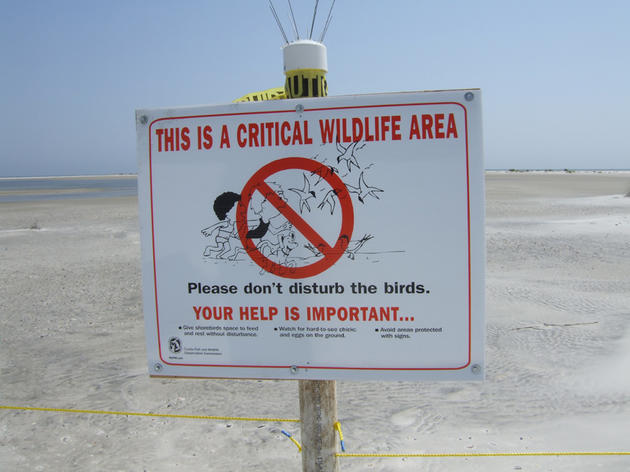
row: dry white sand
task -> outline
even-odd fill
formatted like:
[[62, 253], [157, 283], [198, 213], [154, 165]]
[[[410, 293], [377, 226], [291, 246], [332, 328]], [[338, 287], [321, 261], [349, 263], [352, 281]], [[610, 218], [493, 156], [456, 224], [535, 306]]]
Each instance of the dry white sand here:
[[[338, 405], [348, 452], [463, 452], [630, 451], [630, 219], [630, 173], [489, 173], [487, 177], [487, 379], [485, 383], [338, 382]], [[147, 374], [141, 302], [136, 198], [95, 198], [0, 204], [0, 405], [8, 405], [183, 414], [298, 418], [297, 383], [289, 381], [150, 379]], [[279, 432], [284, 428], [299, 437], [299, 425], [291, 423], [216, 421], [0, 410], [0, 471], [106, 471], [300, 470], [300, 457], [294, 445]], [[421, 458], [393, 459], [341, 458], [341, 470], [508, 471], [630, 471], [630, 457], [595, 457]]]

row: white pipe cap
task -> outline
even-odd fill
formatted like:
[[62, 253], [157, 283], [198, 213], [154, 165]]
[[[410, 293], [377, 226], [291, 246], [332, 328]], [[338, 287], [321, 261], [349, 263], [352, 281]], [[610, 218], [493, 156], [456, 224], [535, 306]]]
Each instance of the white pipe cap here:
[[296, 40], [283, 46], [284, 70], [285, 73], [290, 71], [304, 69], [316, 69], [328, 72], [327, 63], [327, 50], [324, 44], [311, 40]]

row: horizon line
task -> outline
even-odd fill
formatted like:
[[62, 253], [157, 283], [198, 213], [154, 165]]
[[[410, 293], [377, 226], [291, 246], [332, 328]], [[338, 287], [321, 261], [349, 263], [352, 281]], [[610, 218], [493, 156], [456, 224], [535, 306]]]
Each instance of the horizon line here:
[[[515, 167], [513, 168], [485, 168], [483, 172], [560, 172], [564, 173], [583, 172], [630, 172], [630, 168], [521, 168]], [[91, 174], [61, 175], [19, 176], [0, 176], [0, 180], [38, 179], [67, 179], [90, 178], [96, 178], [137, 177], [137, 172], [123, 172], [119, 173]]]

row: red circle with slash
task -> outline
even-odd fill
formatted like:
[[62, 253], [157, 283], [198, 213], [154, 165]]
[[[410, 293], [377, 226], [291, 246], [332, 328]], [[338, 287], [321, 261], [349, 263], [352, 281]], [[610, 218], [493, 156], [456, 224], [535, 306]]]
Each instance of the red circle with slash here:
[[[315, 276], [325, 271], [337, 262], [347, 248], [351, 239], [354, 225], [354, 215], [351, 197], [343, 181], [331, 170], [325, 165], [315, 160], [298, 157], [290, 157], [273, 161], [259, 169], [249, 180], [245, 185], [241, 193], [241, 199], [238, 204], [236, 220], [239, 236], [244, 248], [253, 261], [266, 271], [281, 277], [297, 279]], [[329, 184], [336, 194], [339, 200], [342, 214], [340, 231], [336, 243], [332, 246], [275, 192], [264, 180], [279, 172], [296, 169], [308, 171], [319, 175]], [[322, 254], [322, 258], [311, 264], [298, 267], [286, 266], [273, 261], [260, 252], [252, 239], [246, 237], [249, 230], [247, 222], [247, 213], [250, 201], [255, 191], [261, 192], [272, 205]]]

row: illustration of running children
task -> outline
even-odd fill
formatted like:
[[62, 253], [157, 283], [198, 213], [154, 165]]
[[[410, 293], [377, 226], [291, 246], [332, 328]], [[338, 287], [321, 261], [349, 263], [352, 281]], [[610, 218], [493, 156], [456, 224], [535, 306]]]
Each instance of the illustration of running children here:
[[[203, 255], [213, 259], [238, 260], [239, 256], [246, 253], [241, 243], [236, 224], [236, 207], [242, 196], [234, 192], [226, 191], [216, 198], [213, 205], [213, 210], [219, 221], [212, 225], [201, 230], [202, 235], [211, 240], [211, 244], [206, 246]], [[248, 220], [249, 230], [246, 235], [247, 239], [257, 240], [257, 245], [268, 251], [276, 252], [276, 248], [281, 243], [279, 235], [286, 234], [292, 227], [275, 207], [269, 203], [264, 195], [256, 191], [250, 203], [250, 209], [259, 219]], [[276, 187], [276, 191], [284, 200], [284, 194], [281, 188], [275, 184], [270, 184]], [[282, 252], [289, 251], [293, 248], [292, 244], [282, 245]]]
[[[249, 230], [246, 235], [247, 239], [256, 240], [256, 246], [266, 255], [264, 251], [269, 251], [269, 248], [276, 248], [281, 242], [281, 235], [287, 234], [292, 227], [285, 217], [281, 215], [280, 211], [270, 203], [265, 196], [259, 192], [255, 192], [251, 197], [249, 208], [258, 219], [252, 219], [248, 220], [248, 226]], [[239, 260], [239, 256], [247, 253], [240, 243], [234, 250], [233, 254], [230, 256], [230, 260]], [[268, 183], [281, 199], [286, 201], [282, 187], [273, 182]]]
[[220, 259], [229, 257], [229, 253], [233, 249], [229, 239], [238, 239], [238, 234], [236, 228], [236, 212], [237, 204], [241, 198], [239, 194], [227, 191], [223, 193], [216, 198], [213, 205], [214, 212], [219, 220], [217, 223], [201, 230], [202, 234], [211, 240], [211, 244], [206, 246], [204, 252], [204, 256]]
[[268, 240], [264, 240], [257, 246], [263, 255], [286, 267], [295, 267], [295, 261], [289, 259], [291, 253], [298, 245], [294, 231], [289, 231], [285, 234], [283, 234], [278, 237], [278, 243], [274, 244]]

